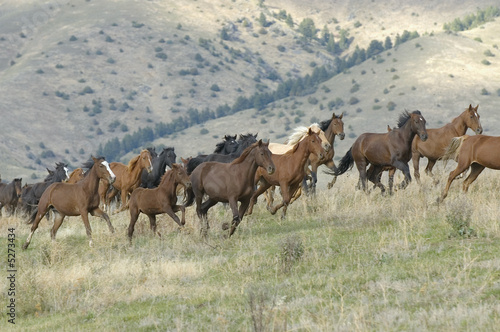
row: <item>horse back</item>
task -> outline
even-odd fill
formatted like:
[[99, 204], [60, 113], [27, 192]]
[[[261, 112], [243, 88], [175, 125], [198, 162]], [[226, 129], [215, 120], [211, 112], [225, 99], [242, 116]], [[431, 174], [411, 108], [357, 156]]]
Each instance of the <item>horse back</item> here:
[[389, 133], [365, 133], [359, 136], [355, 142], [352, 147], [352, 154], [355, 162], [363, 158], [367, 159], [370, 163], [379, 165], [390, 164], [391, 158], [391, 149], [389, 135], [394, 135], [394, 130]]
[[464, 140], [460, 149], [458, 158], [467, 160], [471, 163], [475, 162], [492, 169], [500, 169], [500, 137], [483, 135], [476, 135], [472, 136], [467, 136]]
[[456, 136], [455, 130], [448, 125], [440, 128], [427, 129], [427, 133], [428, 137], [424, 143], [417, 134], [412, 141], [412, 152], [414, 153], [418, 152], [423, 156], [432, 159], [437, 160], [443, 156], [447, 147], [450, 143], [452, 139]]

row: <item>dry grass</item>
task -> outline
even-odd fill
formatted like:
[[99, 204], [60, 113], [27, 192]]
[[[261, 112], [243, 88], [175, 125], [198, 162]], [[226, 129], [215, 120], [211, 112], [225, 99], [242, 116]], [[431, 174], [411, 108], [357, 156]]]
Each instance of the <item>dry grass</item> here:
[[[252, 216], [246, 217], [233, 237], [227, 240], [221, 228], [222, 222], [231, 219], [225, 206], [218, 206], [209, 213], [211, 228], [207, 240], [200, 239], [198, 222], [191, 207], [188, 211], [187, 227], [180, 231], [167, 216], [158, 218], [161, 237], [151, 235], [145, 217], [141, 217], [131, 246], [125, 236], [128, 220], [127, 213], [111, 216], [118, 233], [110, 235], [104, 222], [93, 218], [94, 246], [89, 249], [81, 219], [72, 217], [62, 226], [56, 242], [52, 243], [49, 235], [50, 223], [45, 220], [35, 235], [28, 251], [21, 251], [20, 247], [28, 233], [28, 226], [15, 217], [1, 219], [0, 234], [5, 240], [8, 227], [16, 227], [18, 276], [17, 285], [17, 327], [26, 330], [208, 330], [227, 331], [310, 330], [333, 331], [356, 330], [494, 330], [500, 323], [500, 259], [499, 198], [500, 174], [485, 170], [466, 196], [458, 192], [459, 185], [453, 185], [449, 196], [441, 206], [434, 204], [443, 184], [434, 187], [429, 178], [424, 177], [422, 188], [413, 183], [404, 191], [398, 191], [391, 197], [382, 197], [377, 190], [367, 195], [354, 189], [358, 174], [354, 171], [339, 179], [332, 190], [321, 189], [314, 200], [303, 198], [290, 207], [287, 219], [282, 221], [268, 213], [260, 203]], [[471, 210], [471, 225], [478, 237], [449, 237], [451, 227], [447, 220], [450, 210], [457, 202]], [[300, 253], [284, 264], [283, 248], [300, 248]], [[1, 298], [6, 301], [6, 284], [1, 284]], [[4, 313], [2, 327], [7, 319]]]

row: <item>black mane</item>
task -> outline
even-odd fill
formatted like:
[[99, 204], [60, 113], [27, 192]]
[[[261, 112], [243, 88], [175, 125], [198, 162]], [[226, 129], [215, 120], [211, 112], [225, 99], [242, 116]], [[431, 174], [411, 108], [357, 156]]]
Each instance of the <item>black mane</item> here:
[[411, 114], [416, 114], [421, 115], [421, 112], [418, 110], [414, 111], [411, 113], [407, 110], [405, 110], [399, 117], [397, 124], [398, 128], [400, 128], [404, 126], [410, 118], [411, 116]]

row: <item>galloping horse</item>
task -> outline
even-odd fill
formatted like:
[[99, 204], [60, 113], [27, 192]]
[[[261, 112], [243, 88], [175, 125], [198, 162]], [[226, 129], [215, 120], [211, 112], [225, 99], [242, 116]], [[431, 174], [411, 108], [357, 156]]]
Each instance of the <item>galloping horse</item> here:
[[[216, 148], [213, 153], [220, 154], [230, 154], [235, 152], [238, 148], [238, 143], [236, 139], [237, 135], [232, 136], [230, 135], [225, 135], [222, 142], [216, 144]], [[199, 155], [196, 157], [190, 159], [187, 165], [187, 174], [191, 174], [194, 169], [199, 165], [204, 162], [208, 155]]]
[[282, 219], [286, 216], [286, 211], [292, 197], [299, 188], [306, 173], [305, 166], [310, 154], [316, 154], [319, 160], [323, 159], [326, 153], [321, 143], [320, 137], [309, 127], [306, 132], [300, 128], [296, 129], [302, 131], [302, 137], [299, 138], [291, 150], [284, 154], [279, 155], [273, 154], [272, 160], [277, 170], [272, 174], [267, 173], [262, 169], [258, 169], [255, 175], [255, 183], [259, 184], [258, 189], [253, 193], [248, 211], [248, 215], [252, 213], [254, 205], [258, 197], [273, 185], [279, 185], [281, 189], [283, 199], [282, 203], [274, 207], [268, 206], [269, 211], [274, 214], [283, 206]]
[[483, 130], [480, 121], [480, 117], [477, 111], [479, 104], [475, 108], [470, 105], [467, 109], [449, 123], [442, 127], [434, 129], [427, 129], [428, 138], [424, 143], [417, 135], [412, 142], [412, 158], [414, 169], [414, 175], [418, 183], [420, 183], [419, 163], [419, 159], [423, 157], [429, 158], [425, 173], [432, 177], [432, 170], [437, 160], [443, 156], [444, 152], [453, 138], [465, 135], [468, 128], [472, 130], [477, 134], [481, 134]]
[[132, 191], [140, 185], [142, 170], [145, 169], [150, 173], [153, 169], [151, 158], [151, 153], [147, 150], [142, 150], [140, 154], [131, 159], [127, 166], [119, 162], [114, 162], [110, 163], [110, 168], [116, 176], [116, 181], [111, 185], [104, 180], [101, 181], [99, 188], [99, 193], [101, 198], [101, 202], [105, 202], [105, 206], [108, 208], [112, 199], [121, 191], [121, 199], [122, 207], [118, 211], [124, 210], [127, 202], [128, 196]]
[[2, 213], [1, 211], [3, 207], [10, 209], [12, 215], [14, 213], [18, 203], [18, 201], [22, 191], [22, 178], [16, 178], [8, 184], [0, 183], [0, 217], [2, 217]]
[[[177, 186], [181, 185], [188, 189], [191, 185], [190, 179], [185, 169], [181, 165], [173, 163], [171, 167], [173, 169], [167, 171], [162, 178], [159, 186], [153, 189], [139, 188], [133, 191], [129, 200], [130, 223], [128, 229], [128, 236], [131, 241], [134, 230], [135, 224], [141, 212], [148, 216], [151, 230], [156, 234], [156, 214], [167, 213], [181, 228], [185, 223], [185, 207], [182, 205], [176, 205], [177, 201]], [[175, 213], [181, 211], [182, 215], [180, 221]]]
[[331, 147], [328, 139], [318, 123], [314, 123], [307, 127], [297, 127], [287, 140], [285, 144], [277, 143], [269, 143], [269, 147], [270, 151], [274, 154], [284, 154], [293, 149], [295, 145], [299, 140], [303, 139], [308, 135], [304, 135], [304, 133], [311, 129], [311, 131], [319, 135], [320, 141], [323, 148], [325, 152], [329, 151]]
[[[264, 143], [260, 140], [244, 150], [241, 156], [230, 163], [206, 162], [199, 165], [190, 176], [191, 180], [192, 186], [188, 191], [188, 198], [185, 206], [191, 206], [196, 199], [196, 208], [197, 214], [200, 219], [202, 236], [206, 236], [208, 231], [209, 226], [207, 216], [208, 210], [213, 206], [219, 202], [228, 202], [232, 211], [233, 217], [229, 235], [231, 236], [241, 221], [248, 206], [255, 189], [255, 173], [259, 167], [264, 168], [266, 173], [270, 174], [274, 173], [275, 169], [267, 143]], [[208, 196], [206, 201], [202, 202], [204, 195]], [[241, 203], [238, 209], [238, 201]]]
[[456, 169], [450, 172], [447, 183], [438, 202], [442, 202], [446, 197], [452, 182], [459, 175], [470, 167], [470, 173], [463, 183], [463, 191], [467, 192], [470, 185], [486, 167], [491, 169], [500, 170], [500, 137], [481, 135], [470, 136], [465, 134], [464, 136], [453, 138], [442, 159], [445, 161], [452, 158], [458, 162]]
[[176, 159], [177, 158], [173, 147], [166, 147], [157, 155], [154, 148], [149, 148], [150, 153], [152, 157], [152, 162], [153, 170], [150, 172], [144, 169], [141, 176], [141, 187], [146, 188], [153, 188], [157, 187], [160, 183], [162, 177], [165, 173], [167, 166], [171, 168], [173, 163], [175, 163]]
[[[408, 164], [411, 156], [411, 144], [415, 135], [419, 135], [422, 141], [427, 140], [427, 134], [425, 126], [426, 122], [420, 111], [415, 111], [411, 113], [406, 111], [400, 115], [398, 122], [398, 127], [387, 133], [365, 133], [359, 136], [346, 154], [341, 160], [337, 169], [333, 174], [337, 176], [343, 174], [356, 163], [360, 178], [362, 188], [366, 193], [367, 189], [367, 180], [371, 181], [376, 185], [385, 193], [385, 188], [380, 182], [380, 173], [384, 167], [389, 166], [395, 167], [403, 172], [405, 179], [401, 185], [401, 188], [405, 188], [411, 181], [411, 177]], [[368, 179], [366, 167], [370, 164], [374, 166], [372, 176]], [[392, 192], [392, 182], [389, 182], [390, 192]]]
[[[335, 168], [335, 164], [333, 160], [334, 154], [334, 146], [335, 136], [338, 135], [341, 141], [345, 138], [343, 118], [343, 113], [338, 116], [336, 116], [334, 112], [331, 119], [327, 120], [321, 121], [319, 125], [321, 129], [324, 133], [329, 144], [330, 144], [331, 148], [330, 150], [325, 150], [326, 152], [325, 158], [323, 160], [319, 160], [315, 154], [311, 154], [308, 162], [305, 167], [311, 166], [311, 183], [309, 186], [307, 183], [307, 177], [305, 177], [303, 183], [302, 187], [307, 190], [311, 189], [313, 194], [315, 191], [317, 180], [317, 170], [320, 165], [324, 165], [329, 168], [333, 170]], [[333, 179], [328, 185], [330, 189], [336, 179]]]
[[254, 134], [248, 134], [244, 135], [240, 134], [238, 141], [238, 147], [236, 151], [230, 154], [220, 154], [216, 153], [208, 155], [203, 162], [212, 161], [221, 162], [225, 163], [229, 163], [240, 156], [246, 148], [257, 142], [256, 138], [257, 134], [253, 135]]
[[110, 183], [114, 182], [115, 176], [104, 158], [93, 158], [85, 167], [91, 168], [85, 174], [85, 178], [75, 184], [61, 183], [59, 182], [51, 184], [43, 194], [38, 205], [37, 211], [30, 217], [33, 223], [30, 233], [22, 248], [26, 250], [31, 241], [33, 235], [38, 226], [40, 221], [48, 211], [51, 206], [55, 208], [56, 217], [51, 232], [51, 237], [54, 241], [57, 232], [63, 221], [66, 216], [81, 216], [86, 229], [87, 236], [89, 240], [89, 245], [92, 246], [91, 229], [88, 218], [88, 213], [94, 216], [99, 216], [105, 220], [111, 233], [113, 233], [114, 229], [107, 214], [102, 211], [99, 207], [99, 196], [98, 191], [100, 179], [104, 179]]

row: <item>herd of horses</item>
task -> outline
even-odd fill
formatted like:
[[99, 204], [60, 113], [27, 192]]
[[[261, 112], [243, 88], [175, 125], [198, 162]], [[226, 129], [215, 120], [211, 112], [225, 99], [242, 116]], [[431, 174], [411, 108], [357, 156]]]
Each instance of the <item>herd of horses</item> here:
[[[22, 248], [27, 248], [41, 220], [52, 212], [54, 220], [51, 235], [53, 239], [66, 216], [81, 216], [91, 246], [92, 239], [88, 213], [106, 220], [110, 232], [115, 232], [108, 215], [115, 203], [115, 213], [128, 210], [130, 217], [128, 236], [131, 241], [140, 212], [148, 216], [151, 230], [156, 234], [156, 215], [167, 214], [181, 227], [185, 225], [185, 209], [195, 203], [202, 235], [206, 237], [209, 227], [207, 215], [210, 208], [220, 202], [228, 204], [233, 216], [231, 224], [224, 223], [223, 228], [233, 235], [244, 215], [251, 214], [258, 197], [265, 193], [267, 200], [267, 208], [273, 215], [282, 208], [282, 217], [286, 216], [287, 207], [304, 192], [314, 194], [318, 167], [325, 164], [333, 178], [328, 187], [332, 186], [337, 176], [344, 174], [355, 165], [359, 173], [358, 188], [370, 192], [368, 181], [385, 193], [386, 189], [381, 180], [383, 171], [389, 171], [389, 194], [393, 193], [394, 172], [400, 170], [405, 178], [397, 188], [404, 189], [411, 181], [409, 161], [413, 162], [415, 179], [420, 183], [419, 164], [420, 158], [428, 158], [428, 163], [425, 172], [433, 177], [432, 170], [437, 160], [455, 159], [459, 165], [450, 174], [438, 202], [444, 201], [453, 180], [470, 168], [470, 172], [463, 184], [464, 192], [485, 168], [500, 169], [500, 156], [497, 152], [500, 138], [483, 135], [477, 107], [470, 106], [446, 125], [433, 129], [426, 128], [426, 120], [420, 111], [405, 111], [399, 117], [397, 126], [384, 133], [365, 133], [359, 136], [337, 165], [333, 163], [335, 136], [345, 139], [343, 115], [332, 114], [331, 118], [308, 127], [297, 127], [285, 144], [264, 142], [253, 134], [235, 136], [227, 135], [217, 145], [213, 154], [184, 159], [178, 165], [174, 148], [169, 147], [157, 154], [154, 148], [144, 149], [126, 165], [118, 162], [109, 163], [102, 157], [94, 157], [70, 174], [66, 164], [57, 163], [55, 170], [48, 170], [49, 174], [43, 182], [22, 186], [22, 179], [17, 178], [8, 183], [0, 183], [0, 214], [3, 207], [11, 212], [21, 211], [28, 216], [28, 223], [32, 224], [30, 233]], [[281, 189], [282, 202], [274, 206], [274, 190], [277, 186]], [[184, 204], [178, 204], [178, 198], [184, 193]], [[468, 128], [475, 132], [475, 136], [465, 135]], [[181, 219], [175, 214], [180, 211]]]

